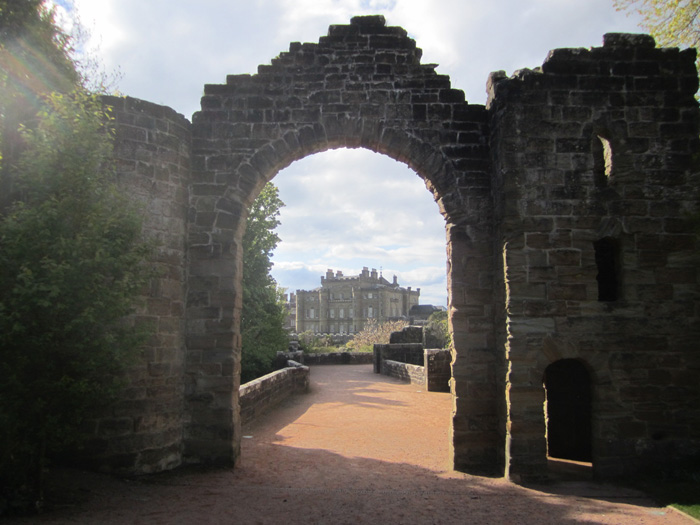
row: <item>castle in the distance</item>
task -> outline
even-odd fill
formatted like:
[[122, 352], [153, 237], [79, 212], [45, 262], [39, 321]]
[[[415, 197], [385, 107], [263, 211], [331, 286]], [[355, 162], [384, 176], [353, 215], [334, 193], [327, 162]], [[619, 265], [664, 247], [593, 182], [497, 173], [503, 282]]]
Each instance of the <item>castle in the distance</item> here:
[[408, 319], [410, 308], [419, 304], [420, 288], [403, 287], [399, 286], [396, 275], [391, 283], [374, 269], [370, 270], [366, 266], [358, 276], [344, 276], [342, 272], [328, 269], [325, 276], [321, 276], [321, 286], [313, 290], [298, 290], [289, 297], [289, 309], [288, 328], [298, 333], [309, 331], [316, 333], [349, 334], [356, 333], [362, 330], [368, 320], [375, 320], [379, 323], [395, 320]]

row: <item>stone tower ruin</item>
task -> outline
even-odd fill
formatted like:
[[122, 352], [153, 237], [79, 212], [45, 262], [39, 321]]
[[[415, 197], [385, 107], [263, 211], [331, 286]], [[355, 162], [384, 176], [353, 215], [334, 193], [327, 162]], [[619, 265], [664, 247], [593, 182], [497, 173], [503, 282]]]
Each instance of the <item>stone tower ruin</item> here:
[[240, 371], [241, 245], [247, 210], [266, 182], [295, 160], [333, 148], [366, 148], [406, 164], [419, 174], [437, 202], [446, 224], [449, 315], [453, 343], [451, 447], [454, 468], [476, 474], [506, 475], [514, 479], [537, 477], [546, 472], [548, 448], [591, 461], [596, 476], [607, 477], [653, 470], [697, 459], [700, 448], [700, 289], [698, 285], [698, 240], [690, 217], [699, 210], [700, 176], [696, 162], [700, 130], [694, 50], [661, 49], [646, 35], [607, 34], [601, 48], [552, 50], [540, 69], [491, 74], [487, 106], [471, 104], [432, 64], [421, 64], [421, 51], [402, 28], [387, 26], [382, 16], [354, 17], [349, 25], [334, 25], [318, 43], [295, 43], [253, 75], [231, 75], [224, 84], [209, 85], [191, 122], [168, 108], [129, 98], [107, 98], [116, 118], [119, 177], [126, 190], [147, 204], [146, 230], [161, 241], [157, 262], [163, 269], [137, 316], [157, 327], [140, 366], [135, 367], [123, 400], [95, 422], [91, 454], [104, 468], [129, 472], [154, 472], [189, 462], [235, 465], [241, 439], [238, 394]]

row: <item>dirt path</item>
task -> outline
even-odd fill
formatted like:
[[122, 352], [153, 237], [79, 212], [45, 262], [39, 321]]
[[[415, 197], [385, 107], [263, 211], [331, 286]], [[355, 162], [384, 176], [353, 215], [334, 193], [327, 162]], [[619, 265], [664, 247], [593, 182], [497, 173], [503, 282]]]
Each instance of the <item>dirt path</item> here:
[[291, 399], [285, 406], [244, 428], [241, 463], [235, 470], [201, 471], [188, 470], [129, 481], [82, 473], [70, 473], [65, 483], [72, 484], [74, 492], [89, 496], [84, 504], [20, 523], [181, 524], [478, 524], [544, 524], [581, 523], [688, 524], [693, 522], [672, 510], [659, 508], [638, 492], [587, 482], [564, 482], [542, 488], [524, 488], [500, 479], [481, 478], [451, 471], [448, 464], [450, 394], [428, 393], [414, 386], [373, 374], [370, 366], [325, 366], [312, 368], [312, 393]]

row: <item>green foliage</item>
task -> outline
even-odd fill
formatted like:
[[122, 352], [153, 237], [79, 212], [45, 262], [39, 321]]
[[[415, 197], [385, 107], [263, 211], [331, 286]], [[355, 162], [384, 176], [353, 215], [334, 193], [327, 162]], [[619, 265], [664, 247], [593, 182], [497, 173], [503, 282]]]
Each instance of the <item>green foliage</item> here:
[[0, 491], [7, 494], [18, 487], [35, 487], [31, 497], [39, 500], [45, 456], [80, 442], [80, 424], [90, 411], [108, 404], [117, 394], [121, 376], [143, 337], [124, 320], [151, 274], [143, 263], [151, 248], [142, 241], [140, 217], [116, 187], [111, 162], [111, 141], [104, 109], [96, 98], [80, 92], [70, 95], [53, 94], [48, 97], [33, 129], [22, 129], [26, 148], [17, 165], [19, 201], [15, 201], [0, 218]]
[[298, 335], [299, 344], [304, 352], [311, 353], [327, 353], [340, 351], [339, 347], [333, 344], [331, 336], [327, 335], [315, 334], [310, 331], [305, 331]]
[[241, 382], [245, 383], [272, 371], [272, 364], [277, 351], [286, 351], [288, 344], [288, 336], [283, 327], [286, 316], [283, 293], [270, 274], [272, 265], [271, 258], [273, 252], [280, 240], [274, 230], [279, 224], [279, 210], [285, 205], [279, 198], [278, 190], [272, 183], [268, 183], [254, 202], [249, 211], [243, 243], [243, 306], [241, 320], [242, 344], [241, 371]]
[[44, 0], [0, 0], [0, 162], [0, 212], [8, 206], [14, 198], [13, 179], [14, 167], [24, 147], [19, 129], [21, 125], [31, 126], [37, 112], [43, 103], [42, 98], [54, 92], [70, 93], [82, 83], [73, 61], [71, 39], [54, 21], [54, 14]]
[[451, 345], [451, 336], [449, 330], [447, 311], [438, 311], [433, 313], [429, 316], [428, 321], [424, 329], [431, 338], [436, 341], [440, 348], [449, 348]]
[[75, 67], [72, 57], [73, 50], [71, 37], [67, 34], [55, 23], [54, 12], [44, 0], [0, 0], [0, 64], [7, 75], [6, 79], [12, 87], [13, 92], [21, 91], [26, 95], [30, 93], [35, 96], [57, 91], [64, 92], [69, 91], [79, 83], [80, 76]]
[[612, 0], [616, 10], [623, 10], [634, 11], [643, 17], [642, 27], [650, 33], [661, 46], [677, 46], [697, 48], [700, 46], [700, 0]]
[[685, 479], [659, 479], [658, 477], [651, 479], [645, 477], [641, 479], [636, 479], [634, 485], [651, 495], [659, 505], [674, 507], [697, 519], [700, 519], [700, 483], [696, 470], [695, 479], [689, 476]]
[[409, 324], [403, 320], [393, 321], [389, 321], [382, 323], [378, 323], [376, 319], [368, 319], [362, 331], [355, 334], [352, 340], [348, 342], [347, 347], [357, 352], [373, 352], [373, 344], [389, 344], [391, 333], [402, 329]]

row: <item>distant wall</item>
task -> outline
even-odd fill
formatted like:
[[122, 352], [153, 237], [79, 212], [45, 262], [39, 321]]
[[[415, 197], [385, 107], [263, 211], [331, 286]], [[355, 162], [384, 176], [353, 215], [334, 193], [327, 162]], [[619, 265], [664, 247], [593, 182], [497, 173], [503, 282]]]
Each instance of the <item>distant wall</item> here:
[[389, 360], [421, 366], [424, 366], [424, 350], [421, 343], [391, 343], [387, 344], [374, 344], [375, 361], [375, 373], [384, 373], [381, 362]]
[[390, 335], [390, 339], [389, 343], [393, 344], [406, 343], [422, 343], [423, 339], [423, 328], [419, 326], [407, 326], [399, 331], [393, 332]]
[[266, 375], [242, 385], [239, 391], [239, 396], [241, 424], [247, 424], [295, 394], [307, 393], [309, 389], [310, 375], [308, 367], [290, 361], [293, 365]]
[[355, 364], [373, 364], [373, 354], [365, 352], [336, 352], [334, 353], [323, 353], [319, 354], [313, 353], [306, 353], [303, 355], [304, 365], [326, 365]]
[[374, 344], [374, 372], [408, 381], [413, 384], [422, 384], [428, 391], [445, 392], [450, 392], [451, 366], [451, 355], [450, 350], [440, 349], [423, 349], [423, 345], [416, 343]]
[[427, 385], [427, 390], [437, 392], [450, 392], [451, 368], [451, 361], [452, 357], [450, 349], [426, 349], [424, 356], [424, 366], [426, 371]]

